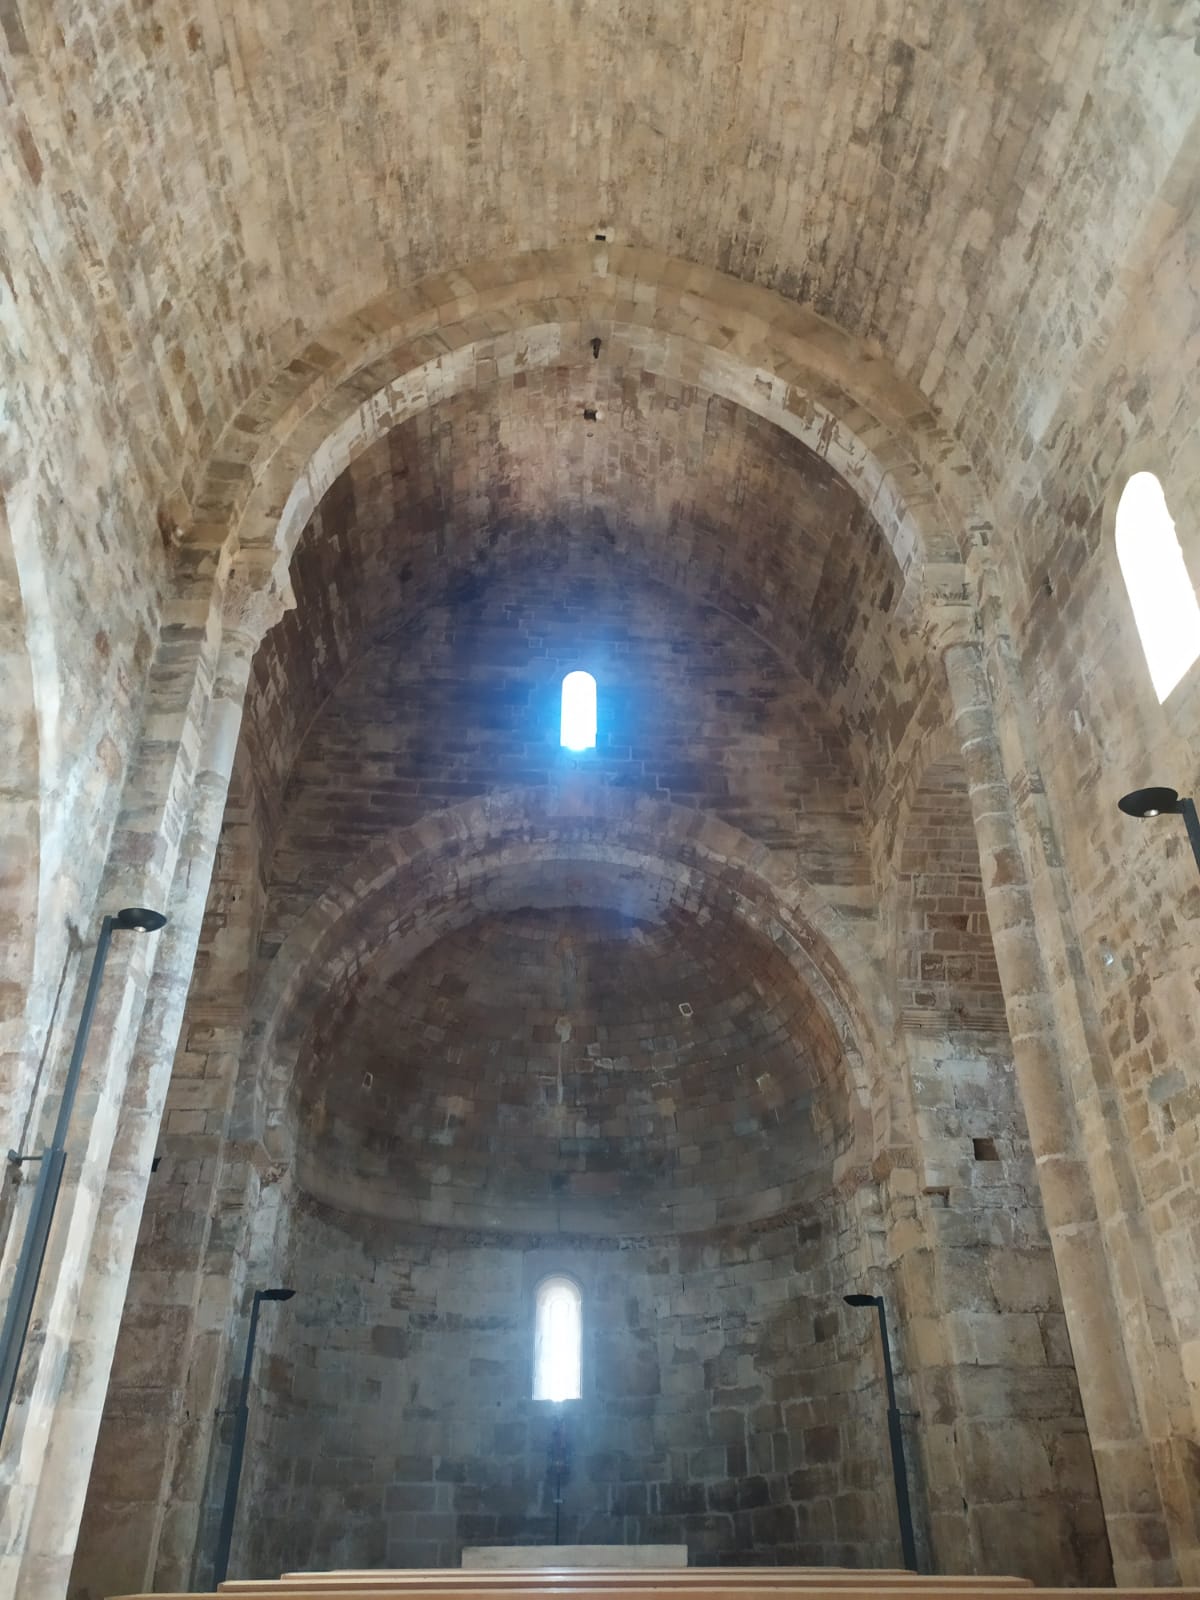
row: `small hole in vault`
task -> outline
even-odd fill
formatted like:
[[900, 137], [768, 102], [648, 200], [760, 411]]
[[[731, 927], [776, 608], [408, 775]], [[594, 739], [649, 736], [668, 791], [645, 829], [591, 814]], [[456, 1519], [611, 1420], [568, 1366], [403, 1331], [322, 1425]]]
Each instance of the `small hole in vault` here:
[[975, 1161], [999, 1161], [999, 1157], [994, 1139], [985, 1137], [972, 1139], [974, 1157]]
[[602, 339], [598, 336], [591, 338], [591, 346], [594, 359], [598, 359], [602, 345]]
[[591, 406], [585, 406], [583, 412], [584, 419], [590, 421], [597, 421], [597, 411], [595, 407]]

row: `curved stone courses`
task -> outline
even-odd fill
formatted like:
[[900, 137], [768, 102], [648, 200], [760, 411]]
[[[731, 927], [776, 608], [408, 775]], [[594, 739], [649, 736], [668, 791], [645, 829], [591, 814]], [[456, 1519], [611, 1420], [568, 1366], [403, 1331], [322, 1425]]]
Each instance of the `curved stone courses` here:
[[[32, 654], [22, 590], [20, 565], [3, 503], [0, 498], [0, 594], [4, 599], [3, 624], [0, 628], [0, 676], [5, 688], [0, 704], [0, 749], [4, 753], [0, 784], [0, 882], [3, 886], [3, 909], [0, 926], [0, 1114], [4, 1119], [4, 1135], [12, 1146], [19, 1146], [30, 1076], [36, 1054], [30, 1028], [44, 1025], [34, 992], [39, 974], [35, 956], [38, 948], [41, 841], [40, 812], [42, 773]], [[51, 635], [42, 640], [43, 650], [53, 650]]]
[[[348, 312], [382, 289], [479, 250], [587, 237], [602, 220], [632, 238], [775, 285], [883, 341], [896, 362], [961, 421], [960, 434], [1006, 436], [1023, 395], [1012, 392], [1068, 306], [1093, 313], [1188, 106], [1188, 44], [1164, 50], [1161, 26], [1122, 6], [1031, 8], [1020, 19], [936, 3], [919, 10], [855, 0], [836, 15], [815, 5], [665, 5], [626, 16], [605, 8], [300, 6], [284, 31], [264, 27], [252, 6], [196, 20], [174, 3], [145, 30], [127, 28], [124, 9], [108, 1], [79, 14], [15, 21], [14, 73], [43, 197], [54, 183], [61, 211], [85, 241], [101, 329], [175, 463], [204, 460], [207, 440], [303, 329], [323, 326], [323, 304]], [[46, 155], [102, 151], [107, 171], [143, 179], [81, 188]], [[577, 160], [563, 164], [552, 128], [581, 131]], [[50, 289], [80, 293], [55, 256]], [[296, 50], [297, 29], [309, 29], [313, 47]], [[983, 271], [991, 250], [1009, 270]]]
[[427, 816], [367, 850], [355, 868], [327, 891], [279, 949], [254, 1000], [241, 1074], [238, 1137], [262, 1132], [280, 1156], [292, 1077], [301, 1048], [319, 1011], [328, 1009], [383, 947], [398, 939], [395, 961], [406, 960], [449, 928], [471, 919], [466, 896], [481, 896], [490, 909], [510, 908], [523, 870], [544, 862], [593, 862], [667, 882], [670, 896], [699, 907], [706, 896], [721, 895], [739, 919], [766, 937], [780, 950], [825, 1011], [844, 1049], [854, 1139], [847, 1163], [870, 1160], [870, 1107], [885, 1066], [883, 1045], [892, 1023], [882, 972], [862, 951], [847, 927], [810, 886], [739, 831], [702, 813], [617, 792], [564, 788], [508, 791]]
[[[559, 1225], [609, 1233], [666, 1232], [778, 1213], [781, 1203], [827, 1193], [833, 1161], [852, 1136], [840, 1045], [825, 1014], [778, 950], [739, 925], [712, 894], [695, 910], [669, 905], [660, 921], [629, 912], [626, 875], [600, 864], [566, 863], [572, 905], [548, 908], [537, 900], [563, 897], [563, 866], [549, 860], [489, 888], [489, 898], [515, 898], [529, 885], [531, 905], [494, 914], [473, 902], [464, 910], [471, 923], [448, 931], [393, 973], [373, 963], [346, 1010], [328, 1015], [310, 1034], [296, 1077], [297, 1177], [302, 1188], [343, 1208], [412, 1221], [539, 1226], [550, 1207]], [[597, 911], [595, 890], [579, 880], [602, 874], [599, 896], [620, 901], [620, 910]]]
[[[637, 430], [618, 426], [613, 442], [590, 442], [584, 468], [553, 480], [553, 450], [529, 445], [541, 432], [502, 425], [493, 439], [494, 409], [471, 391], [394, 430], [346, 469], [291, 561], [297, 607], [268, 637], [259, 655], [246, 721], [259, 732], [263, 782], [281, 784], [326, 697], [365, 668], [365, 653], [423, 612], [427, 618], [464, 581], [473, 593], [509, 581], [524, 567], [551, 616], [560, 596], [546, 592], [545, 572], [560, 570], [566, 546], [582, 546], [601, 586], [634, 594], [647, 582], [661, 584], [672, 615], [682, 599], [717, 610], [749, 640], [770, 648], [795, 686], [795, 712], [830, 728], [853, 754], [859, 779], [878, 789], [880, 765], [929, 666], [912, 658], [913, 635], [895, 617], [900, 575], [882, 536], [843, 481], [809, 452], [755, 417], [687, 391], [684, 397], [654, 394], [654, 411]], [[547, 433], [571, 426], [573, 407], [556, 392], [555, 372], [514, 395]], [[662, 450], [652, 481], [636, 483], [643, 434]], [[742, 501], [724, 492], [726, 477], [750, 487]], [[713, 409], [722, 413], [715, 447], [710, 426]]]
[[[482, 390], [481, 372], [505, 373], [567, 363], [581, 365], [587, 339], [597, 335], [604, 341], [609, 365], [666, 379], [680, 379], [768, 420], [824, 458], [854, 488], [866, 509], [886, 528], [896, 561], [906, 578], [919, 573], [921, 536], [896, 479], [901, 469], [886, 466], [879, 453], [842, 418], [812, 397], [813, 384], [793, 385], [774, 372], [755, 369], [691, 337], [616, 319], [613, 307], [589, 311], [589, 302], [576, 299], [557, 308], [575, 314], [573, 320], [518, 325], [502, 334], [490, 333], [485, 318], [470, 319], [461, 326], [478, 337], [448, 351], [438, 350], [436, 338], [413, 339], [407, 347], [412, 356], [428, 355], [422, 363], [401, 373], [344, 418], [322, 442], [293, 484], [273, 537], [289, 559], [306, 523], [337, 476], [359, 455], [389, 431], [426, 408], [468, 389]], [[245, 541], [256, 537], [251, 524], [242, 530]]]
[[[653, 251], [616, 247], [577, 246], [479, 264], [426, 278], [408, 290], [383, 296], [312, 343], [229, 424], [196, 496], [197, 534], [211, 542], [235, 535], [242, 545], [286, 545], [349, 457], [403, 415], [405, 380], [410, 374], [444, 381], [448, 362], [455, 371], [474, 369], [470, 353], [477, 345], [561, 324], [648, 330], [660, 341], [664, 361], [693, 362], [716, 393], [724, 392], [797, 436], [810, 435], [880, 517], [904, 570], [921, 561], [952, 566], [991, 524], [971, 463], [953, 437], [939, 428], [923, 396], [861, 341], [771, 291]], [[409, 378], [409, 404], [418, 406], [421, 378]]]

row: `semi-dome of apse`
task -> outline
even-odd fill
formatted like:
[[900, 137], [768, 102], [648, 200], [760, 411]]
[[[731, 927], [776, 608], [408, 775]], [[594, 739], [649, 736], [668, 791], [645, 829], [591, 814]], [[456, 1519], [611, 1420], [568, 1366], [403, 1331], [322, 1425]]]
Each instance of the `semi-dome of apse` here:
[[[781, 955], [714, 907], [637, 916], [598, 906], [540, 904], [483, 915], [450, 931], [397, 971], [383, 957], [360, 975], [346, 1009], [323, 1018], [301, 1058], [296, 1087], [298, 1171], [302, 1188], [340, 1209], [456, 1229], [606, 1235], [690, 1232], [768, 1217], [829, 1192], [832, 1163], [850, 1136], [842, 1046], [824, 1014]], [[541, 898], [589, 897], [577, 868], [542, 877]]]

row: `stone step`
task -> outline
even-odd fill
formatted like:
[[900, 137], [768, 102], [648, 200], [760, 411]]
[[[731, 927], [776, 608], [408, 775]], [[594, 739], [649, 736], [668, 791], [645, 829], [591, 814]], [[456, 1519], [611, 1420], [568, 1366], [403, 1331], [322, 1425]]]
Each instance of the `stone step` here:
[[[691, 1588], [708, 1600], [751, 1600], [828, 1594], [834, 1600], [873, 1600], [894, 1590], [935, 1596], [940, 1600], [975, 1600], [1020, 1589], [1024, 1600], [1162, 1600], [1161, 1588], [1037, 1588], [1023, 1579], [960, 1578], [892, 1572], [860, 1572], [847, 1584], [844, 1572], [778, 1568], [774, 1569], [694, 1569], [622, 1574], [547, 1570], [523, 1573], [402, 1572], [290, 1574], [276, 1580], [236, 1580], [224, 1582], [217, 1593], [247, 1600], [273, 1600], [280, 1596], [310, 1595], [323, 1600], [415, 1600], [438, 1600], [447, 1593], [476, 1594], [499, 1588], [512, 1600], [602, 1600], [617, 1591], [622, 1600], [665, 1600]], [[111, 1597], [115, 1600], [195, 1600], [194, 1596], [180, 1594]], [[1172, 1600], [1200, 1600], [1200, 1589], [1172, 1589]]]
[[[712, 1568], [636, 1570], [546, 1567], [535, 1574], [518, 1570], [405, 1569], [392, 1571], [354, 1569], [325, 1573], [291, 1572], [274, 1581], [273, 1593], [325, 1592], [330, 1588], [378, 1589], [381, 1585], [407, 1596], [422, 1592], [469, 1593], [526, 1589], [544, 1577], [558, 1588], [626, 1591], [652, 1584], [657, 1589], [696, 1589], [705, 1592], [732, 1584], [753, 1589], [850, 1589], [862, 1588], [867, 1576], [862, 1569]], [[917, 1574], [898, 1569], [871, 1571], [868, 1579], [877, 1588], [923, 1589], [941, 1594], [943, 1590], [985, 1592], [1033, 1588], [1031, 1580], [1007, 1576], [961, 1577]], [[260, 1592], [263, 1580], [230, 1580], [220, 1592], [235, 1595]]]

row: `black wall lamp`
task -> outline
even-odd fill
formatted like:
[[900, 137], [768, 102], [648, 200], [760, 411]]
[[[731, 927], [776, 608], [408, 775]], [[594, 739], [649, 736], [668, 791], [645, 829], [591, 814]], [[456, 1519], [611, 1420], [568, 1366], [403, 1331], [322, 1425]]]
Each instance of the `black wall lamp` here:
[[281, 1302], [290, 1300], [296, 1294], [293, 1288], [280, 1288], [254, 1291], [238, 1404], [234, 1409], [235, 1424], [214, 1565], [213, 1588], [217, 1588], [226, 1580], [247, 1433], [249, 1394], [260, 1307], [263, 1301]]
[[887, 1418], [892, 1468], [903, 1557], [906, 1569], [918, 1571], [913, 1525], [899, 1412], [897, 1407], [884, 1303], [882, 1297], [865, 1294], [850, 1294], [843, 1297], [846, 1304], [856, 1308], [874, 1307], [877, 1311], [888, 1403]]
[[1118, 801], [1118, 807], [1125, 814], [1143, 820], [1170, 814], [1182, 814], [1197, 865], [1200, 869], [1200, 820], [1194, 800], [1189, 797], [1180, 797], [1175, 789], [1167, 787], [1149, 787], [1128, 793]]
[[41, 1165], [0, 1337], [0, 1438], [6, 1427], [66, 1160], [65, 1143], [111, 938], [115, 932], [153, 933], [163, 929], [168, 919], [160, 912], [135, 906], [103, 917], [51, 1143], [39, 1156], [26, 1156], [10, 1149], [7, 1160], [15, 1166], [31, 1159]]

